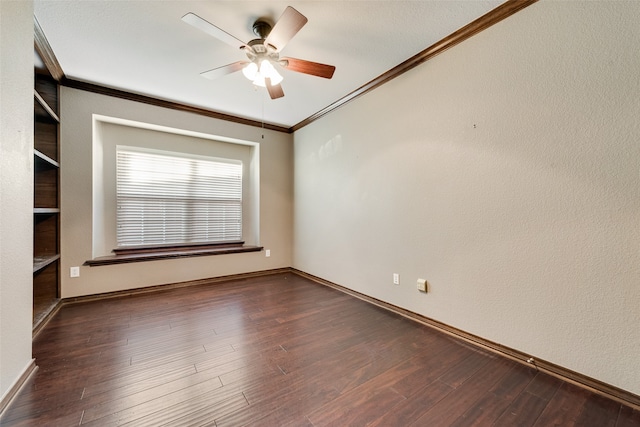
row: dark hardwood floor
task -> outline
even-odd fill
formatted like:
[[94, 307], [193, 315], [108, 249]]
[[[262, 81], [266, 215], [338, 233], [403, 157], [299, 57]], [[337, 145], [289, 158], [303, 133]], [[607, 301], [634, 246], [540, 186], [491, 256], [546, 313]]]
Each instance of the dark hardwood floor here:
[[475, 348], [439, 332], [335, 290], [319, 285], [293, 274], [281, 274], [64, 306], [34, 340], [33, 350], [39, 369], [0, 419], [1, 426], [245, 426], [570, 426], [640, 426], [640, 412], [509, 360]]

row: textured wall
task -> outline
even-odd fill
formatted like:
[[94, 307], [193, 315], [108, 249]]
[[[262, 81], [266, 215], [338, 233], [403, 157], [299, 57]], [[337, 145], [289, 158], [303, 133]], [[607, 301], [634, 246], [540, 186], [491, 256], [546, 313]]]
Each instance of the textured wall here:
[[33, 264], [32, 238], [33, 216], [33, 133], [33, 6], [31, 1], [0, 1], [0, 227], [0, 399], [4, 396], [31, 361], [32, 296]]
[[[292, 262], [291, 248], [292, 234], [292, 147], [290, 135], [266, 130], [262, 139], [262, 129], [212, 119], [205, 117], [63, 87], [61, 93], [61, 244], [62, 297], [69, 297], [128, 289], [285, 267], [289, 267]], [[92, 168], [93, 164], [93, 114], [101, 115], [201, 133], [260, 143], [260, 244], [271, 250], [271, 258], [266, 258], [264, 252], [188, 258], [94, 267], [82, 266], [85, 261], [92, 258], [93, 249], [92, 234], [94, 215], [101, 216], [102, 212], [93, 212]], [[80, 278], [70, 278], [68, 274], [70, 266], [80, 266]], [[105, 211], [113, 208], [105, 205]]]
[[[502, 344], [640, 394], [640, 171], [640, 54], [639, 2], [553, 2], [540, 2], [295, 133], [294, 267]], [[430, 282], [429, 294], [417, 293], [416, 281], [420, 276]], [[401, 285], [393, 286], [392, 273], [400, 273]]]

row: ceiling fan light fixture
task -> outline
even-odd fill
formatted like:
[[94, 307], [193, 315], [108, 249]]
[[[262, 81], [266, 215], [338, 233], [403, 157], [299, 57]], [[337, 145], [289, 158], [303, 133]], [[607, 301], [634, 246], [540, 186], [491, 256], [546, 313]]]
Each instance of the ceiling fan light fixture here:
[[262, 87], [266, 87], [265, 79], [270, 77], [272, 85], [276, 85], [282, 82], [283, 78], [274, 67], [268, 59], [263, 59], [260, 63], [259, 67], [254, 61], [245, 66], [242, 71], [245, 77], [253, 82], [254, 85]]
[[273, 85], [276, 85], [282, 82], [283, 78], [278, 72], [270, 61], [265, 59], [261, 62], [260, 69], [260, 74], [265, 78], [270, 78]]
[[246, 78], [252, 81], [256, 79], [258, 72], [258, 67], [256, 63], [252, 62], [248, 64], [241, 70]]

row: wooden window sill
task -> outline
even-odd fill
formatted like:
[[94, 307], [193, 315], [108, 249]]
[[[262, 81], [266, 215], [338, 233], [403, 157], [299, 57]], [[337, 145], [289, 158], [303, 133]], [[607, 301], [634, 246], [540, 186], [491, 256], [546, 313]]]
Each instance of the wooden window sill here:
[[264, 247], [258, 246], [249, 246], [241, 244], [223, 244], [221, 245], [204, 245], [191, 247], [187, 246], [173, 247], [147, 248], [128, 250], [117, 250], [116, 255], [100, 257], [85, 261], [84, 265], [91, 266], [89, 267], [118, 264], [159, 260], [203, 256], [208, 256], [262, 251]]

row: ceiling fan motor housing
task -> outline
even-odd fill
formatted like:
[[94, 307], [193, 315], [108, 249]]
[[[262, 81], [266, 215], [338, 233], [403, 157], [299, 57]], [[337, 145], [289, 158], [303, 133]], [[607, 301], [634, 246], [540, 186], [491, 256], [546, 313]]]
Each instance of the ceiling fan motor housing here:
[[249, 47], [244, 49], [247, 56], [250, 61], [255, 62], [259, 62], [263, 59], [267, 59], [273, 61], [277, 63], [279, 62], [279, 54], [275, 48], [275, 47], [265, 43], [265, 39], [255, 39], [246, 44]]
[[263, 19], [258, 19], [253, 25], [253, 30], [254, 34], [262, 39], [266, 39], [270, 32], [271, 32], [272, 26], [270, 23]]
[[[254, 34], [261, 38], [252, 40], [245, 46], [245, 52], [249, 60], [253, 62], [259, 62], [263, 59], [268, 59], [275, 62], [279, 62], [279, 55], [275, 46], [266, 43], [265, 41], [272, 29], [271, 23], [263, 19], [258, 19], [253, 25], [253, 30]], [[246, 49], [247, 45], [250, 49]]]

